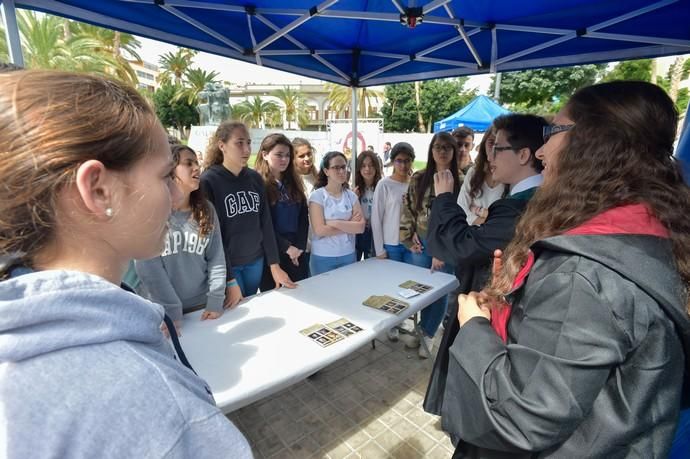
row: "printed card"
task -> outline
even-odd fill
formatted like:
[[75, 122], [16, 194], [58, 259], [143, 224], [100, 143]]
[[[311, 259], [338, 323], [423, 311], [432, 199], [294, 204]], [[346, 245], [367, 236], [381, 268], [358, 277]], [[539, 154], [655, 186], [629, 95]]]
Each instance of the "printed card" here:
[[345, 318], [341, 318], [333, 322], [326, 324], [327, 326], [341, 334], [346, 337], [362, 331], [362, 328], [356, 325]]
[[397, 315], [409, 306], [409, 304], [395, 298], [389, 296], [383, 295], [385, 296], [372, 296], [363, 302], [364, 305], [377, 309], [390, 313]]
[[306, 336], [321, 346], [326, 347], [345, 338], [345, 336], [330, 328], [322, 324], [316, 324], [308, 328], [300, 331], [300, 333]]
[[405, 289], [409, 289], [421, 294], [425, 293], [434, 288], [428, 285], [416, 282], [417, 281], [408, 280], [399, 285], [401, 287]]

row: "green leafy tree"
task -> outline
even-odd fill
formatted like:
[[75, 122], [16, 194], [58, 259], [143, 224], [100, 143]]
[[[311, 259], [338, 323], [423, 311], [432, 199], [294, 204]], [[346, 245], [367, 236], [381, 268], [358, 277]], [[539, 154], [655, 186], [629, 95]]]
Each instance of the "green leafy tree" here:
[[179, 87], [179, 91], [176, 95], [176, 99], [184, 99], [190, 104], [196, 105], [199, 93], [204, 90], [205, 86], [212, 83], [218, 83], [218, 72], [214, 71], [208, 72], [199, 68], [191, 68], [186, 71]]
[[[325, 87], [328, 92], [328, 101], [331, 109], [339, 113], [351, 109], [352, 103], [352, 90], [350, 87], [339, 85], [332, 83], [326, 83]], [[379, 91], [369, 88], [357, 88], [358, 110], [357, 117], [365, 118], [374, 115], [372, 109], [375, 105], [372, 101], [383, 99], [383, 94]]]
[[129, 60], [142, 61], [137, 51], [141, 46], [141, 42], [132, 35], [80, 22], [63, 20], [68, 23], [69, 30], [65, 29], [66, 35], [74, 35], [89, 38], [98, 43], [95, 51], [112, 56], [115, 65], [114, 70], [117, 77], [122, 80], [135, 84], [137, 80], [136, 74], [130, 65]]
[[308, 117], [306, 103], [303, 94], [298, 90], [288, 87], [284, 87], [275, 91], [271, 94], [278, 99], [282, 104], [282, 110], [288, 125], [288, 129], [292, 129], [292, 122], [296, 122], [299, 128], [308, 124]]
[[162, 85], [153, 95], [153, 101], [156, 113], [163, 126], [176, 128], [183, 138], [187, 138], [187, 131], [193, 125], [199, 123], [199, 115], [196, 108], [185, 100], [176, 99], [176, 95], [179, 90], [179, 86], [168, 83]]
[[[453, 78], [455, 79], [433, 80], [415, 83], [404, 83], [385, 86], [384, 94], [385, 101], [381, 110], [384, 120], [384, 125], [387, 131], [410, 132], [418, 131], [425, 132], [430, 132], [434, 122], [444, 118], [462, 108], [476, 95], [476, 91], [464, 91], [463, 87], [467, 78]], [[417, 105], [417, 92], [419, 101]]]
[[[119, 33], [46, 14], [39, 14], [25, 10], [18, 10], [17, 19], [25, 64], [27, 68], [57, 69], [88, 72], [112, 76], [134, 85], [137, 81], [136, 74], [121, 53], [122, 50], [131, 51], [131, 56], [136, 56], [136, 49], [141, 45], [131, 35]], [[8, 52], [3, 29], [0, 33], [0, 58], [8, 60]]]
[[414, 132], [417, 128], [417, 109], [415, 101], [415, 91], [412, 83], [401, 83], [397, 84], [387, 85], [384, 90], [384, 103], [381, 110], [384, 120], [384, 126], [387, 132]]
[[[503, 104], [509, 104], [516, 110], [532, 112], [544, 112], [553, 113], [559, 110], [566, 101], [577, 89], [594, 83], [604, 70], [605, 64], [586, 65], [556, 68], [550, 68], [512, 72], [502, 74], [499, 100]], [[495, 78], [490, 86], [490, 93], [494, 93]]]
[[602, 81], [625, 80], [651, 81], [652, 71], [652, 59], [639, 59], [619, 62], [608, 72], [603, 76]]
[[275, 114], [280, 115], [280, 107], [274, 101], [263, 101], [259, 96], [255, 96], [232, 107], [232, 113], [233, 118], [239, 119], [250, 127], [259, 128], [264, 128], [266, 124], [273, 124], [269, 121], [275, 121]]
[[439, 80], [434, 80], [426, 81], [421, 83], [420, 105], [420, 112], [425, 124], [426, 132], [431, 132], [434, 122], [438, 121], [454, 113], [469, 103], [476, 95], [476, 90], [467, 92], [462, 90], [466, 80], [466, 78], [461, 79]]
[[161, 70], [162, 70], [159, 75], [159, 82], [162, 84], [168, 83], [177, 84], [181, 83], [185, 74], [191, 67], [193, 58], [197, 53], [196, 51], [185, 48], [179, 48], [174, 52], [168, 52], [159, 57], [159, 63]]

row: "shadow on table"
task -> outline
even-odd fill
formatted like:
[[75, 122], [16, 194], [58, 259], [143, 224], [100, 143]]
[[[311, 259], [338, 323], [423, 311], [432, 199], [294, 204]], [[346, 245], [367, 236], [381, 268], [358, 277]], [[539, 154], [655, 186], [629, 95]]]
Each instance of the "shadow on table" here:
[[[208, 333], [204, 338], [204, 349], [193, 348], [189, 351], [185, 348], [188, 358], [199, 374], [203, 378], [208, 382], [217, 398], [217, 403], [222, 404], [222, 392], [231, 390], [242, 379], [242, 366], [257, 353], [259, 347], [247, 343], [258, 337], [271, 332], [282, 327], [284, 323], [283, 319], [267, 317], [247, 320], [240, 323], [229, 322], [220, 326], [217, 332]], [[231, 365], [225, 364], [215, 367], [212, 362], [231, 361]], [[228, 342], [227, 334], [232, 334], [232, 343]]]

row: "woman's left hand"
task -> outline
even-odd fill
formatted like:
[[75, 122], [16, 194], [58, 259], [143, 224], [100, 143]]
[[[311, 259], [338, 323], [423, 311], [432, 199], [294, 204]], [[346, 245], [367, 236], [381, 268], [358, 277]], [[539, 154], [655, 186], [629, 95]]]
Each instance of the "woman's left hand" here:
[[480, 304], [479, 299], [479, 293], [475, 292], [470, 292], [468, 295], [462, 294], [458, 296], [458, 321], [461, 327], [469, 320], [475, 317], [483, 317], [489, 320], [491, 319], [491, 313], [488, 307]]
[[284, 270], [282, 270], [278, 264], [272, 264], [270, 268], [272, 276], [276, 284], [276, 288], [284, 287], [292, 289], [297, 287], [297, 284], [293, 282]]

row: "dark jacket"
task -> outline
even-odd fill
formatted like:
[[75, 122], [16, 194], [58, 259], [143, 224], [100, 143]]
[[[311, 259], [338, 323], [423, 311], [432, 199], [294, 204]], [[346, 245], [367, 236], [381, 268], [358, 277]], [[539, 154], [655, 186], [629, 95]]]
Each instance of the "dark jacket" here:
[[202, 173], [201, 185], [208, 198], [213, 204], [219, 220], [225, 255], [228, 281], [234, 278], [233, 265], [242, 265], [251, 263], [264, 256], [267, 264], [277, 264], [279, 260], [278, 252], [271, 215], [266, 196], [263, 180], [257, 172], [246, 167], [236, 176], [221, 165], [214, 165]]
[[[427, 245], [431, 254], [445, 262], [456, 266], [456, 275], [459, 281], [458, 294], [481, 290], [487, 282], [493, 257], [494, 250], [505, 248], [513, 237], [517, 221], [537, 188], [532, 188], [516, 195], [495, 201], [489, 208], [486, 222], [479, 226], [467, 225], [466, 215], [451, 193], [443, 193], [433, 201]], [[449, 320], [445, 328], [442, 340], [436, 358], [424, 402], [424, 410], [440, 416], [445, 388], [449, 357], [448, 349], [454, 341], [459, 329], [458, 320]], [[457, 315], [457, 301], [449, 305], [449, 318], [454, 319]]]
[[[485, 318], [472, 318], [459, 331], [450, 349], [447, 383], [442, 411], [444, 429], [460, 440], [454, 457], [564, 457], [611, 458], [630, 457], [661, 458], [668, 454], [681, 406], [681, 393], [688, 395], [690, 367], [690, 324], [682, 281], [672, 265], [671, 244], [664, 236], [641, 228], [638, 215], [631, 214], [629, 219], [549, 238], [532, 245], [535, 259], [524, 284], [509, 297], [512, 309], [508, 326], [508, 341], [505, 345]], [[601, 231], [608, 225], [614, 235]]]

